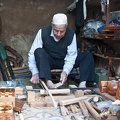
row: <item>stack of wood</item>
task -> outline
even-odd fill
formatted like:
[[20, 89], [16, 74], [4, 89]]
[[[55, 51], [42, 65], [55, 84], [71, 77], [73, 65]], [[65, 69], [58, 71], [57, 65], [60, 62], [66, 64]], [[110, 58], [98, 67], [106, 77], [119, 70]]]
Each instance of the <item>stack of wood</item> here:
[[103, 37], [101, 38], [106, 38], [119, 39], [120, 37], [120, 25], [117, 24], [112, 22], [112, 23], [107, 26], [108, 27], [103, 28], [101, 34], [99, 36]]
[[70, 111], [71, 112], [74, 114], [78, 113], [78, 112], [82, 111], [82, 112], [84, 116], [84, 117], [88, 119], [90, 116], [89, 112], [88, 112], [89, 110], [91, 114], [98, 120], [100, 120], [100, 116], [91, 105], [88, 101], [89, 101], [89, 96], [84, 96], [82, 97], [75, 98], [71, 99], [65, 100], [60, 101], [60, 105], [61, 113], [63, 116], [69, 115]]
[[[60, 109], [61, 113], [62, 116], [67, 119], [67, 118], [73, 120], [73, 118], [77, 120], [78, 119], [83, 119], [83, 117], [84, 115], [84, 118], [89, 119], [97, 120], [101, 120], [104, 115], [104, 114], [99, 108], [96, 104], [98, 102], [103, 101], [107, 99], [114, 101], [116, 100], [113, 96], [113, 98], [107, 93], [104, 94], [97, 90], [93, 90], [96, 92], [101, 95], [91, 94], [87, 95], [85, 94], [85, 90], [80, 90], [76, 88], [78, 90], [73, 90], [73, 91], [69, 89], [50, 89], [49, 91], [53, 96], [54, 99], [57, 104], [57, 105]], [[54, 106], [51, 99], [46, 90], [42, 89], [34, 89], [30, 86], [26, 86], [27, 92], [27, 102], [30, 106], [31, 107], [54, 107]], [[102, 96], [105, 97], [103, 100]], [[109, 115], [108, 113], [107, 118]], [[80, 115], [81, 113], [81, 117]]]

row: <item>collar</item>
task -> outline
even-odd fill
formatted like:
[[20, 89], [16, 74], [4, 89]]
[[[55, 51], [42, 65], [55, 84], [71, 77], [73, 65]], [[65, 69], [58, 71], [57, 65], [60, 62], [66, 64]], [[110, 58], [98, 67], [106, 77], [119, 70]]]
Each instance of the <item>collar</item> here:
[[52, 28], [50, 36], [52, 36], [57, 43], [58, 41], [60, 40], [56, 38], [53, 33], [53, 29]]

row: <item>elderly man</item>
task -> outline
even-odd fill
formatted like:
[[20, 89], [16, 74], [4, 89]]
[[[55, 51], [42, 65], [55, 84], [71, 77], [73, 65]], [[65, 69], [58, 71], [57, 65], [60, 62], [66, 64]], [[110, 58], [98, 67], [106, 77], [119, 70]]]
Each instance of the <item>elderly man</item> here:
[[[68, 28], [68, 24], [67, 17], [66, 15], [62, 13], [59, 13], [54, 15], [52, 21], [52, 25], [48, 26], [45, 26], [40, 29], [37, 34], [34, 41], [28, 54], [28, 58], [29, 68], [30, 69], [32, 73], [32, 77], [30, 81], [36, 84], [38, 84], [40, 79], [45, 81], [47, 86], [50, 88], [57, 88], [63, 85], [66, 81], [68, 76], [73, 68], [75, 68], [79, 67], [80, 73], [80, 82], [79, 87], [86, 87], [90, 82], [90, 84], [94, 82], [95, 78], [94, 71], [94, 61], [91, 53], [87, 52], [78, 52], [77, 49], [76, 40], [76, 36], [75, 34], [72, 30]], [[52, 82], [51, 75], [51, 70], [53, 69], [62, 69], [62, 71], [60, 77], [60, 82], [59, 82], [55, 84]]]

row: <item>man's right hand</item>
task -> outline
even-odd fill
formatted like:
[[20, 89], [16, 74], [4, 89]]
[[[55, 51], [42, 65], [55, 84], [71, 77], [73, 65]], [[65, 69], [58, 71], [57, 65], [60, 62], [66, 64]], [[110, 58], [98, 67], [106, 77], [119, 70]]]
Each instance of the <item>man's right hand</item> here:
[[37, 84], [40, 82], [39, 79], [39, 74], [37, 73], [38, 74], [34, 74], [30, 80], [32, 83]]

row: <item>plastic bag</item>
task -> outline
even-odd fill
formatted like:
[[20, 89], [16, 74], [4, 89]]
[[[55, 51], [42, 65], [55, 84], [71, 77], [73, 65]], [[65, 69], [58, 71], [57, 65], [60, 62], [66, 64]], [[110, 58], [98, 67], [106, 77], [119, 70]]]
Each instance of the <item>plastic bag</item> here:
[[105, 21], [103, 20], [98, 20], [92, 19], [88, 21], [87, 22], [86, 24], [83, 28], [83, 32], [85, 37], [92, 37], [93, 38], [94, 37], [94, 33], [97, 32], [98, 32], [98, 28], [104, 25], [105, 23]]

